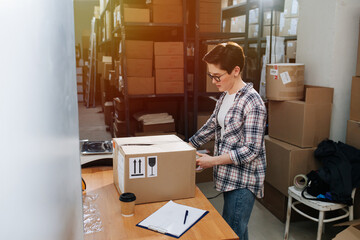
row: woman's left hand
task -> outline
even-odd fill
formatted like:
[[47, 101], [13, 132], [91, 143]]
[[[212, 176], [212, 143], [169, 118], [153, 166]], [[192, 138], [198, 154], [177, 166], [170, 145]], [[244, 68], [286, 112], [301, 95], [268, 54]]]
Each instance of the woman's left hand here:
[[215, 162], [216, 158], [211, 156], [207, 154], [203, 154], [196, 152], [196, 154], [200, 157], [196, 159], [196, 165], [201, 167], [203, 169], [209, 168], [215, 166], [216, 164]]

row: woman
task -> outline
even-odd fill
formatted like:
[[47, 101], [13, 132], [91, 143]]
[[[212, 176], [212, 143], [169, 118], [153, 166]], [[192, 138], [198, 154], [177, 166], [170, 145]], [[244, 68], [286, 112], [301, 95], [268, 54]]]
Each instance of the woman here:
[[252, 84], [243, 82], [241, 75], [244, 66], [245, 58], [242, 47], [235, 43], [229, 42], [219, 44], [202, 58], [207, 64], [209, 70], [208, 75], [212, 81], [222, 93], [218, 100], [214, 111], [208, 120], [190, 139], [189, 144], [197, 148], [215, 138], [214, 156], [197, 153], [199, 157], [196, 161], [197, 165], [202, 169], [213, 167], [215, 187], [219, 191], [223, 192], [224, 200], [223, 217], [239, 237], [243, 240], [248, 239], [247, 226], [256, 197], [263, 198], [263, 185], [266, 166], [264, 137], [266, 122], [266, 109], [260, 96], [253, 88]]

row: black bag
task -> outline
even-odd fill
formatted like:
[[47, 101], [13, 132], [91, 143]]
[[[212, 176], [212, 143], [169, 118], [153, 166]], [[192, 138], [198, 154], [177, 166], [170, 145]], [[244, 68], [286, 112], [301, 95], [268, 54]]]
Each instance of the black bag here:
[[[320, 193], [321, 194], [325, 195], [330, 189], [329, 185], [323, 181], [320, 177], [318, 173], [318, 171], [311, 171], [306, 175], [308, 179], [308, 181], [307, 186], [303, 189], [302, 193], [302, 197], [306, 199], [313, 200], [320, 200], [316, 198]], [[315, 198], [309, 198], [304, 195], [304, 192], [307, 191], [307, 193], [315, 197]]]

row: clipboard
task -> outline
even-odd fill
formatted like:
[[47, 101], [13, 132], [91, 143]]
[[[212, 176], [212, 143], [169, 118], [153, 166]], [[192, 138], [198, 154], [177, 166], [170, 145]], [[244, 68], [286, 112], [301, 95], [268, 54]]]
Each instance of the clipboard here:
[[169, 201], [163, 206], [152, 214], [136, 225], [136, 226], [161, 233], [175, 238], [179, 238], [207, 214], [208, 214], [208, 211], [184, 205]]

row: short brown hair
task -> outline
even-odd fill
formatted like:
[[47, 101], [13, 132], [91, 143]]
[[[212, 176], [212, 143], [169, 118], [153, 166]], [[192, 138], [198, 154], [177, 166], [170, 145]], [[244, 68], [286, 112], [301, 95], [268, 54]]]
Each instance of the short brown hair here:
[[237, 65], [240, 67], [240, 71], [242, 71], [244, 66], [245, 61], [245, 57], [243, 49], [241, 46], [234, 42], [228, 42], [226, 43], [221, 43], [211, 50], [204, 56], [202, 60], [209, 64], [219, 65], [221, 69], [226, 70], [229, 75]]

